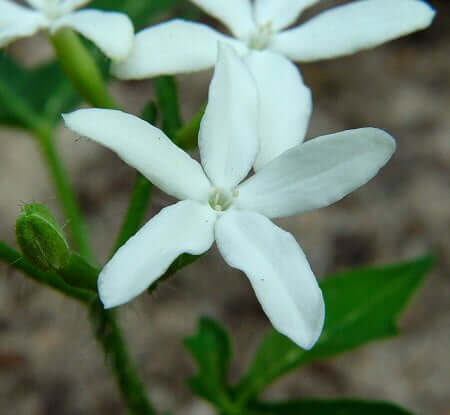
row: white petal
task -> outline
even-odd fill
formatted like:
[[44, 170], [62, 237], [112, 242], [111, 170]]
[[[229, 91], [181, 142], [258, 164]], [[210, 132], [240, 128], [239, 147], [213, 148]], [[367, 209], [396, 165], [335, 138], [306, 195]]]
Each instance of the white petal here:
[[115, 12], [110, 12], [97, 10], [86, 9], [64, 15], [56, 20], [52, 25], [53, 33], [62, 27], [68, 27], [77, 31], [87, 38], [94, 42], [109, 58], [116, 60], [122, 60], [129, 54], [133, 45], [134, 31], [131, 21], [126, 14]]
[[325, 309], [322, 293], [306, 258], [300, 247], [292, 235], [276, 226], [267, 218], [254, 212], [231, 211], [226, 213], [217, 221], [215, 230], [217, 247], [228, 264], [243, 271], [249, 279], [261, 305], [274, 327], [283, 334], [305, 349], [310, 349], [318, 339], [323, 328]]
[[235, 186], [246, 177], [254, 162], [259, 148], [258, 133], [258, 96], [254, 81], [248, 69], [242, 59], [238, 57], [231, 47], [220, 44], [218, 60], [209, 91], [209, 100], [201, 124], [199, 134], [199, 146], [203, 168], [215, 186], [230, 189]]
[[48, 20], [40, 13], [21, 6], [7, 0], [0, 0], [0, 47], [4, 46], [18, 38], [30, 36], [36, 33], [39, 29], [48, 27]]
[[299, 145], [289, 150], [267, 165], [239, 187], [239, 197], [236, 202], [244, 209], [255, 210], [269, 217], [284, 217], [330, 205], [369, 181], [385, 165], [392, 155], [395, 149], [395, 142], [391, 136], [382, 130], [371, 128], [361, 128], [323, 136]]
[[286, 55], [294, 60], [303, 61], [310, 61], [346, 55], [377, 46], [385, 42], [427, 27], [432, 21], [434, 14], [434, 10], [423, 1], [419, 0], [361, 0], [328, 10], [295, 29], [285, 31], [274, 36], [270, 48]]
[[248, 0], [192, 0], [190, 1], [211, 15], [223, 22], [231, 31], [236, 37], [246, 40], [254, 29], [254, 25], [251, 2]]
[[318, 2], [320, 0], [255, 0], [255, 16], [256, 22], [260, 25], [271, 23], [272, 28], [277, 31], [286, 27], [293, 23], [306, 8]]
[[260, 100], [260, 115], [259, 119], [260, 129], [260, 150], [254, 166], [256, 171], [288, 149], [302, 142], [306, 133], [312, 109], [312, 102], [310, 89], [304, 85], [300, 72], [291, 62], [282, 56], [268, 51], [254, 52], [248, 55], [246, 61], [257, 84]]
[[173, 261], [182, 253], [201, 254], [208, 250], [214, 241], [214, 226], [216, 218], [215, 214], [208, 206], [191, 201], [186, 200], [163, 209], [121, 247], [100, 273], [98, 283], [99, 294], [105, 308], [115, 307], [127, 302], [145, 290], [165, 272]]
[[63, 12], [64, 13], [68, 13], [85, 5], [89, 3], [92, 0], [63, 0], [61, 6], [60, 6]]
[[96, 109], [82, 109], [63, 115], [64, 121], [69, 128], [80, 135], [87, 137], [107, 147], [117, 153], [124, 161], [137, 169], [157, 186], [169, 194], [180, 199], [207, 200], [210, 192], [210, 185], [199, 163], [170, 141], [162, 131], [143, 120], [137, 117], [118, 110]]
[[230, 43], [242, 53], [246, 53], [247, 49], [243, 43], [226, 36], [202, 24], [180, 20], [177, 19], [147, 28], [136, 35], [134, 46], [130, 54], [124, 62], [113, 65], [112, 70], [113, 74], [122, 79], [140, 79], [165, 74], [187, 73], [207, 69], [214, 66], [217, 58], [217, 46], [219, 41]]

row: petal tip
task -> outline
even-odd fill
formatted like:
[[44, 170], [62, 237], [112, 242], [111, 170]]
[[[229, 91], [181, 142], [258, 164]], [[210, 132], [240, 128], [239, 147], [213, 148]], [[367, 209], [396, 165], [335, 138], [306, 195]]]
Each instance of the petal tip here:
[[372, 138], [376, 144], [379, 144], [384, 146], [389, 157], [395, 152], [396, 148], [396, 142], [394, 138], [386, 131], [382, 129], [372, 127], [368, 127], [368, 131], [371, 135]]
[[121, 305], [125, 303], [129, 300], [123, 298], [117, 291], [112, 288], [107, 286], [104, 271], [105, 267], [101, 273], [100, 273], [97, 284], [97, 288], [99, 297], [105, 309], [110, 309]]

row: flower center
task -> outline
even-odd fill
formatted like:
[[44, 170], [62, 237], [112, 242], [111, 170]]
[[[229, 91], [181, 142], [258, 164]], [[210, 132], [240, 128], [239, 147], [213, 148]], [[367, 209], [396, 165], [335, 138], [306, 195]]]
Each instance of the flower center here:
[[212, 209], [221, 212], [227, 210], [232, 204], [234, 200], [238, 195], [238, 191], [236, 190], [232, 191], [231, 193], [223, 189], [215, 188], [212, 192], [209, 198], [209, 203]]
[[264, 49], [268, 46], [274, 31], [272, 27], [272, 22], [268, 22], [260, 25], [257, 31], [251, 35], [248, 44], [249, 48], [254, 49], [260, 50]]

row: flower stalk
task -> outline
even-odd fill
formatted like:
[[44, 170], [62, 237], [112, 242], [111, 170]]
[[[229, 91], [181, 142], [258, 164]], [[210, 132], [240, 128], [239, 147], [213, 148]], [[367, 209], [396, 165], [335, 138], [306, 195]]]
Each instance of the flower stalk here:
[[90, 319], [94, 329], [96, 337], [103, 350], [103, 351], [116, 379], [117, 384], [121, 392], [123, 399], [131, 414], [136, 415], [155, 415], [156, 411], [148, 398], [144, 384], [138, 374], [136, 366], [130, 355], [121, 329], [117, 321], [116, 314], [113, 310], [105, 310], [98, 299], [90, 306]]
[[71, 184], [66, 170], [61, 160], [61, 158], [56, 148], [53, 133], [51, 129], [40, 129], [36, 134], [42, 155], [46, 162], [52, 179], [56, 188], [58, 196], [65, 214], [70, 221], [73, 240], [81, 255], [89, 261], [94, 262], [94, 256], [92, 252], [89, 239], [86, 225], [78, 202], [73, 188]]
[[100, 71], [95, 61], [82, 43], [78, 35], [68, 28], [62, 28], [50, 37], [55, 51], [66, 73], [82, 96], [93, 106], [112, 109], [117, 108], [115, 101], [109, 93]]
[[151, 199], [153, 186], [151, 182], [138, 172], [125, 217], [122, 224], [117, 241], [112, 252], [113, 255], [128, 239], [134, 235], [143, 223], [148, 206]]

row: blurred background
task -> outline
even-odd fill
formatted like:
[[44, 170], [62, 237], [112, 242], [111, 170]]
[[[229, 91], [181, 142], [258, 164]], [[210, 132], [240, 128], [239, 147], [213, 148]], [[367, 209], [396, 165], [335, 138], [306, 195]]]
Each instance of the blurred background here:
[[[342, 397], [349, 396], [393, 401], [421, 414], [450, 415], [450, 251], [450, 6], [447, 0], [429, 2], [438, 10], [437, 18], [430, 29], [353, 56], [301, 66], [303, 75], [313, 92], [315, 107], [307, 138], [351, 128], [374, 126], [387, 130], [397, 139], [398, 149], [393, 159], [372, 182], [333, 206], [297, 217], [279, 221], [302, 245], [318, 277], [366, 264], [386, 264], [432, 252], [438, 257], [437, 266], [400, 321], [403, 331], [401, 337], [368, 346], [324, 363], [309, 365], [274, 385], [267, 393], [267, 398], [276, 399], [310, 396]], [[26, 279], [6, 265], [0, 263], [0, 406], [2, 414], [27, 415], [125, 414], [124, 409], [103, 357], [92, 336], [84, 308]], [[222, 322], [232, 331], [235, 353], [233, 377], [242, 373], [269, 325], [244, 275], [229, 268], [214, 250], [161, 286], [153, 296], [143, 295], [122, 309], [122, 321], [146, 384], [158, 406], [181, 414], [212, 415], [208, 405], [192, 397], [185, 381], [195, 368], [180, 340], [193, 333], [199, 316], [210, 315]], [[59, 146], [68, 164], [91, 229], [99, 258], [106, 259], [125, 211], [136, 173], [110, 152], [61, 128]], [[0, 238], [14, 245], [14, 224], [23, 202], [40, 201], [51, 207], [63, 224], [67, 220], [59, 211], [56, 197], [34, 142], [27, 134], [17, 130], [2, 128], [0, 134]], [[178, 77], [185, 119], [189, 119], [206, 100], [210, 71]], [[154, 95], [152, 81], [112, 82], [112, 91], [129, 112], [139, 113], [145, 103]], [[50, 58], [52, 52], [43, 36], [14, 43], [8, 50], [29, 66]], [[149, 217], [171, 202], [163, 193], [155, 192]], [[342, 2], [323, 1], [322, 8]], [[305, 14], [305, 18], [321, 9], [315, 8]]]

